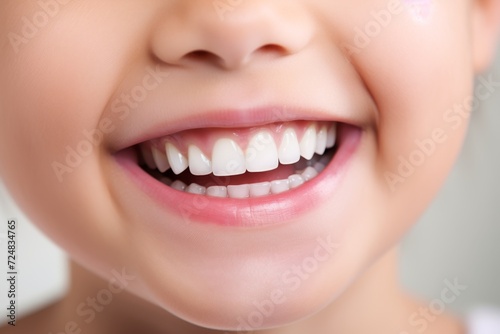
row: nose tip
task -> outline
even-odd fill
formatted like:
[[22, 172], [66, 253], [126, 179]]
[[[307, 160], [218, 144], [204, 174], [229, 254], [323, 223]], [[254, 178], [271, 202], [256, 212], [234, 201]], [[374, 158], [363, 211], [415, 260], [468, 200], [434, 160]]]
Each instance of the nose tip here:
[[173, 65], [186, 65], [201, 64], [215, 66], [229, 70], [239, 68], [259, 59], [279, 58], [296, 53], [303, 49], [310, 41], [313, 29], [311, 23], [299, 8], [289, 5], [285, 7], [276, 5], [275, 2], [255, 0], [241, 5], [228, 13], [222, 18], [213, 8], [196, 1], [183, 1], [177, 6], [166, 11], [154, 32], [151, 41], [151, 48], [154, 55], [163, 62]]

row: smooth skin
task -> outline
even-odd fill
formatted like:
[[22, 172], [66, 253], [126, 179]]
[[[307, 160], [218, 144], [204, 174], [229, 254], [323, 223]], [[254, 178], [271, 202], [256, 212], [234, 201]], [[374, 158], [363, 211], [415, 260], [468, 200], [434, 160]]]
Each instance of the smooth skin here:
[[[72, 260], [71, 288], [63, 300], [18, 322], [18, 333], [78, 332], [89, 333], [221, 333], [237, 330], [239, 317], [246, 319], [256, 310], [253, 301], [264, 301], [276, 287], [274, 279], [309, 255], [316, 239], [333, 235], [338, 249], [282, 303], [278, 304], [256, 332], [272, 334], [311, 333], [414, 333], [417, 328], [409, 323], [409, 316], [427, 303], [414, 300], [398, 287], [396, 244], [424, 210], [445, 179], [459, 151], [467, 129], [467, 114], [448, 114], [448, 110], [457, 104], [466, 107], [473, 90], [473, 77], [487, 68], [494, 54], [500, 18], [499, 0], [386, 1], [276, 0], [231, 1], [181, 0], [61, 0], [46, 23], [38, 16], [38, 27], [25, 28], [43, 11], [35, 1], [3, 0], [0, 5], [0, 74], [0, 176], [19, 205], [42, 230], [71, 255]], [[272, 100], [288, 104], [325, 105], [362, 127], [363, 136], [339, 195], [271, 231], [257, 230], [237, 235], [238, 245], [231, 242], [235, 232], [193, 223], [190, 238], [177, 238], [161, 227], [162, 220], [182, 224], [181, 217], [155, 205], [124, 179], [114, 159], [114, 148], [149, 124], [184, 118], [187, 111], [202, 117], [205, 105], [230, 106], [265, 104]], [[66, 147], [76, 147], [88, 130], [99, 128], [115, 100], [141, 83], [148, 67], [166, 74], [158, 88], [149, 93], [143, 105], [160, 104], [161, 108], [143, 108], [121, 119], [113, 119], [114, 127], [79, 165], [60, 182], [52, 163], [66, 159]], [[124, 268], [131, 277], [126, 291], [113, 294], [113, 301], [88, 321], [76, 312], [80, 304], [107, 287], [114, 271]], [[417, 148], [415, 141], [432, 138], [437, 148], [409, 175], [397, 178], [400, 156], [408, 158]], [[464, 333], [463, 323], [445, 313], [428, 323], [427, 333]], [[372, 12], [390, 12], [390, 22], [379, 23]], [[359, 30], [371, 29], [370, 36], [358, 37]], [[304, 230], [305, 222], [316, 222], [313, 228]]]

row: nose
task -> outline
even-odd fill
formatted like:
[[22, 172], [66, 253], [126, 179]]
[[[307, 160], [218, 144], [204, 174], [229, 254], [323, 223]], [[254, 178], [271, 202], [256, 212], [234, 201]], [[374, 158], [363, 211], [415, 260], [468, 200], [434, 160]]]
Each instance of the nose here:
[[261, 59], [278, 58], [297, 53], [304, 49], [309, 43], [313, 34], [313, 26], [304, 9], [290, 1], [250, 0], [246, 1], [232, 1], [180, 0], [174, 2], [159, 15], [158, 23], [152, 34], [151, 43], [151, 50], [155, 57], [168, 64], [180, 66], [207, 65], [214, 66], [228, 70], [234, 70]]

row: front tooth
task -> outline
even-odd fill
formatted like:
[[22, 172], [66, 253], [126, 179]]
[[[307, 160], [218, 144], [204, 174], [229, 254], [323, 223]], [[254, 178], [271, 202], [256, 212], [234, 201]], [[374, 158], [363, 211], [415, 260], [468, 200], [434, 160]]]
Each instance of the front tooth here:
[[279, 149], [279, 161], [283, 164], [293, 164], [299, 161], [301, 155], [300, 148], [296, 133], [293, 129], [287, 129], [284, 133]]
[[166, 155], [157, 149], [153, 147], [152, 149], [152, 153], [155, 164], [159, 171], [163, 173], [167, 171], [170, 167]]
[[272, 194], [277, 194], [282, 193], [289, 190], [290, 188], [288, 179], [284, 180], [280, 180], [272, 181], [271, 184], [271, 190]]
[[270, 133], [266, 131], [261, 131], [254, 135], [250, 141], [246, 151], [246, 169], [250, 172], [262, 172], [272, 170], [277, 168], [279, 164], [278, 159], [278, 151], [274, 140]]
[[189, 193], [194, 194], [204, 195], [206, 192], [206, 187], [204, 187], [195, 183], [192, 183], [187, 187], [185, 191]]
[[328, 129], [327, 136], [326, 148], [331, 148], [335, 145], [336, 141], [336, 124], [334, 124]]
[[227, 176], [244, 174], [246, 171], [246, 166], [245, 157], [243, 152], [237, 143], [230, 139], [223, 138], [217, 141], [214, 146], [212, 156], [212, 164], [213, 174], [216, 176]]
[[212, 173], [212, 166], [211, 162], [203, 153], [198, 147], [194, 145], [190, 145], [188, 149], [188, 159], [190, 172], [194, 175], [200, 176], [204, 175], [208, 175]]
[[323, 126], [318, 133], [317, 136], [316, 146], [315, 153], [322, 155], [325, 151], [326, 150], [327, 138], [327, 130], [326, 126]]
[[186, 158], [173, 144], [167, 142], [166, 147], [166, 151], [169, 163], [174, 173], [178, 175], [184, 171], [188, 168], [188, 162]]
[[316, 144], [316, 136], [317, 138], [315, 126], [316, 125], [312, 124], [307, 128], [300, 142], [300, 146], [301, 156], [308, 160], [310, 160], [313, 156], [315, 152]]
[[206, 194], [209, 196], [215, 197], [219, 197], [223, 198], [227, 197], [227, 187], [223, 186], [212, 186], [208, 188]]
[[248, 184], [244, 184], [246, 185], [231, 185], [227, 186], [227, 188], [228, 194], [230, 198], [236, 198], [240, 199], [247, 198], [250, 196], [250, 189]]
[[264, 182], [260, 183], [250, 184], [250, 197], [260, 197], [265, 196], [270, 194], [271, 188], [271, 183], [269, 182]]

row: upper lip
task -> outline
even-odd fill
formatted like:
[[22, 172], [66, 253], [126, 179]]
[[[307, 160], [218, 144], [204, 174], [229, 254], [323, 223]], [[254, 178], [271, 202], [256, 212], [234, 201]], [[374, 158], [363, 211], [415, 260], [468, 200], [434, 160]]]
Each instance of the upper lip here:
[[241, 128], [256, 127], [268, 124], [295, 121], [300, 120], [323, 121], [331, 121], [344, 123], [356, 126], [362, 128], [367, 125], [366, 119], [362, 119], [360, 115], [349, 114], [349, 116], [345, 115], [336, 114], [330, 111], [310, 108], [295, 108], [284, 105], [278, 106], [270, 106], [247, 109], [227, 109], [193, 113], [175, 120], [164, 118], [158, 121], [150, 123], [136, 134], [129, 136], [112, 147], [112, 151], [116, 152], [144, 142], [162, 137], [186, 130], [201, 128]]

